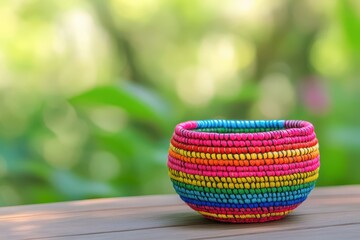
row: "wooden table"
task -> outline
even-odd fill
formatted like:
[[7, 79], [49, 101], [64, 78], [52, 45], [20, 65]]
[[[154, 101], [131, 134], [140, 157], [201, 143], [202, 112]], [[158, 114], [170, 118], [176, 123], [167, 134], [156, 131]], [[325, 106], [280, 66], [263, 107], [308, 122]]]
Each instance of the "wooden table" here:
[[360, 239], [360, 185], [354, 186], [316, 188], [309, 198], [294, 212], [283, 220], [269, 223], [255, 224], [233, 224], [217, 223], [203, 218], [188, 207], [175, 195], [164, 195], [118, 198], [90, 200], [58, 203], [8, 207], [0, 208], [0, 239], [135, 239], [243, 239], [287, 239], [291, 238], [300, 239]]

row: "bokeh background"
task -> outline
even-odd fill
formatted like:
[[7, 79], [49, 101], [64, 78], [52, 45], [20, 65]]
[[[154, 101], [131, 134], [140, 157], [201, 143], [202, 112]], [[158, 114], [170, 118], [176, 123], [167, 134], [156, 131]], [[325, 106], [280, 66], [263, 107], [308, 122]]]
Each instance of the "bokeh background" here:
[[167, 174], [166, 161], [169, 139], [176, 123], [187, 120], [219, 118], [234, 119], [304, 119], [314, 123], [320, 144], [322, 166], [318, 186], [360, 183], [360, 1], [344, 0], [340, 1], [232, 0], [223, 1], [207, 0], [61, 0], [14, 0], [0, 2], [0, 206], [103, 197], [173, 193]]

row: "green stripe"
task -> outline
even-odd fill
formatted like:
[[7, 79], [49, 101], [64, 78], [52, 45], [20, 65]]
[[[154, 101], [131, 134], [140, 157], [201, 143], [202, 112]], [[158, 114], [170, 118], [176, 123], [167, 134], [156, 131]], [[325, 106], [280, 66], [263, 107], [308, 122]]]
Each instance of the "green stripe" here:
[[274, 193], [291, 191], [295, 191], [303, 188], [307, 188], [312, 186], [315, 185], [315, 181], [308, 183], [298, 185], [288, 186], [284, 186], [276, 188], [276, 187], [272, 188], [268, 188], [248, 189], [230, 189], [212, 188], [197, 186], [180, 182], [177, 181], [172, 179], [173, 184], [189, 190], [193, 190], [210, 193], [237, 194], [253, 194], [270, 193]]

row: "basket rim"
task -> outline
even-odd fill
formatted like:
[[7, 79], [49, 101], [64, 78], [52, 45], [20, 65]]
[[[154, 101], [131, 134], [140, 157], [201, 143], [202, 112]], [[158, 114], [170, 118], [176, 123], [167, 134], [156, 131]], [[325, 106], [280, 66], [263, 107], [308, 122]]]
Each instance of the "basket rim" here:
[[[182, 122], [176, 125], [174, 134], [188, 138], [212, 140], [235, 140], [239, 141], [252, 140], [262, 140], [277, 139], [289, 137], [304, 136], [314, 133], [314, 127], [310, 122], [302, 120], [237, 120], [215, 119], [212, 120], [193, 120]], [[240, 133], [236, 132], [232, 133], [204, 132], [199, 132], [194, 130], [202, 128], [216, 128], [239, 129], [248, 129], [271, 128], [278, 128], [280, 129], [270, 131], [249, 133]]]

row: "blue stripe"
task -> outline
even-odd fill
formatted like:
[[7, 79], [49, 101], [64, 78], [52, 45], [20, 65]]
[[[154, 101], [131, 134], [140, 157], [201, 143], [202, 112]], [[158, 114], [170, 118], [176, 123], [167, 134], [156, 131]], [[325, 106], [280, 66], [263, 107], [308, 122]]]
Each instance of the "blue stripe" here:
[[237, 209], [244, 208], [249, 208], [266, 207], [270, 207], [287, 206], [297, 204], [302, 202], [306, 200], [307, 196], [302, 197], [295, 200], [281, 201], [266, 202], [258, 203], [241, 204], [225, 203], [219, 203], [204, 201], [197, 200], [189, 198], [182, 196], [180, 196], [183, 201], [200, 206], [218, 207], [227, 208], [239, 208]]
[[223, 202], [227, 203], [229, 199], [233, 203], [249, 203], [260, 202], [277, 201], [292, 200], [306, 196], [311, 192], [314, 186], [293, 191], [289, 191], [273, 193], [253, 194], [237, 194], [211, 193], [193, 190], [191, 190], [178, 186], [174, 184], [174, 188], [179, 195], [183, 195], [193, 199], [204, 200], [208, 199], [209, 201], [213, 201], [222, 203]]
[[201, 201], [217, 203], [245, 204], [249, 204], [273, 202], [279, 202], [290, 201], [304, 198], [309, 194], [311, 190], [304, 192], [299, 192], [292, 194], [285, 194], [281, 196], [274, 194], [265, 194], [261, 196], [247, 195], [235, 195], [215, 194], [194, 194], [189, 191], [182, 189], [177, 188], [176, 191], [178, 194], [187, 198], [190, 199]]
[[246, 129], [253, 128], [251, 129], [258, 128], [278, 128], [280, 129], [285, 127], [285, 120], [220, 120], [216, 119], [214, 120], [201, 120], [197, 121], [197, 128], [228, 128], [241, 128]]

